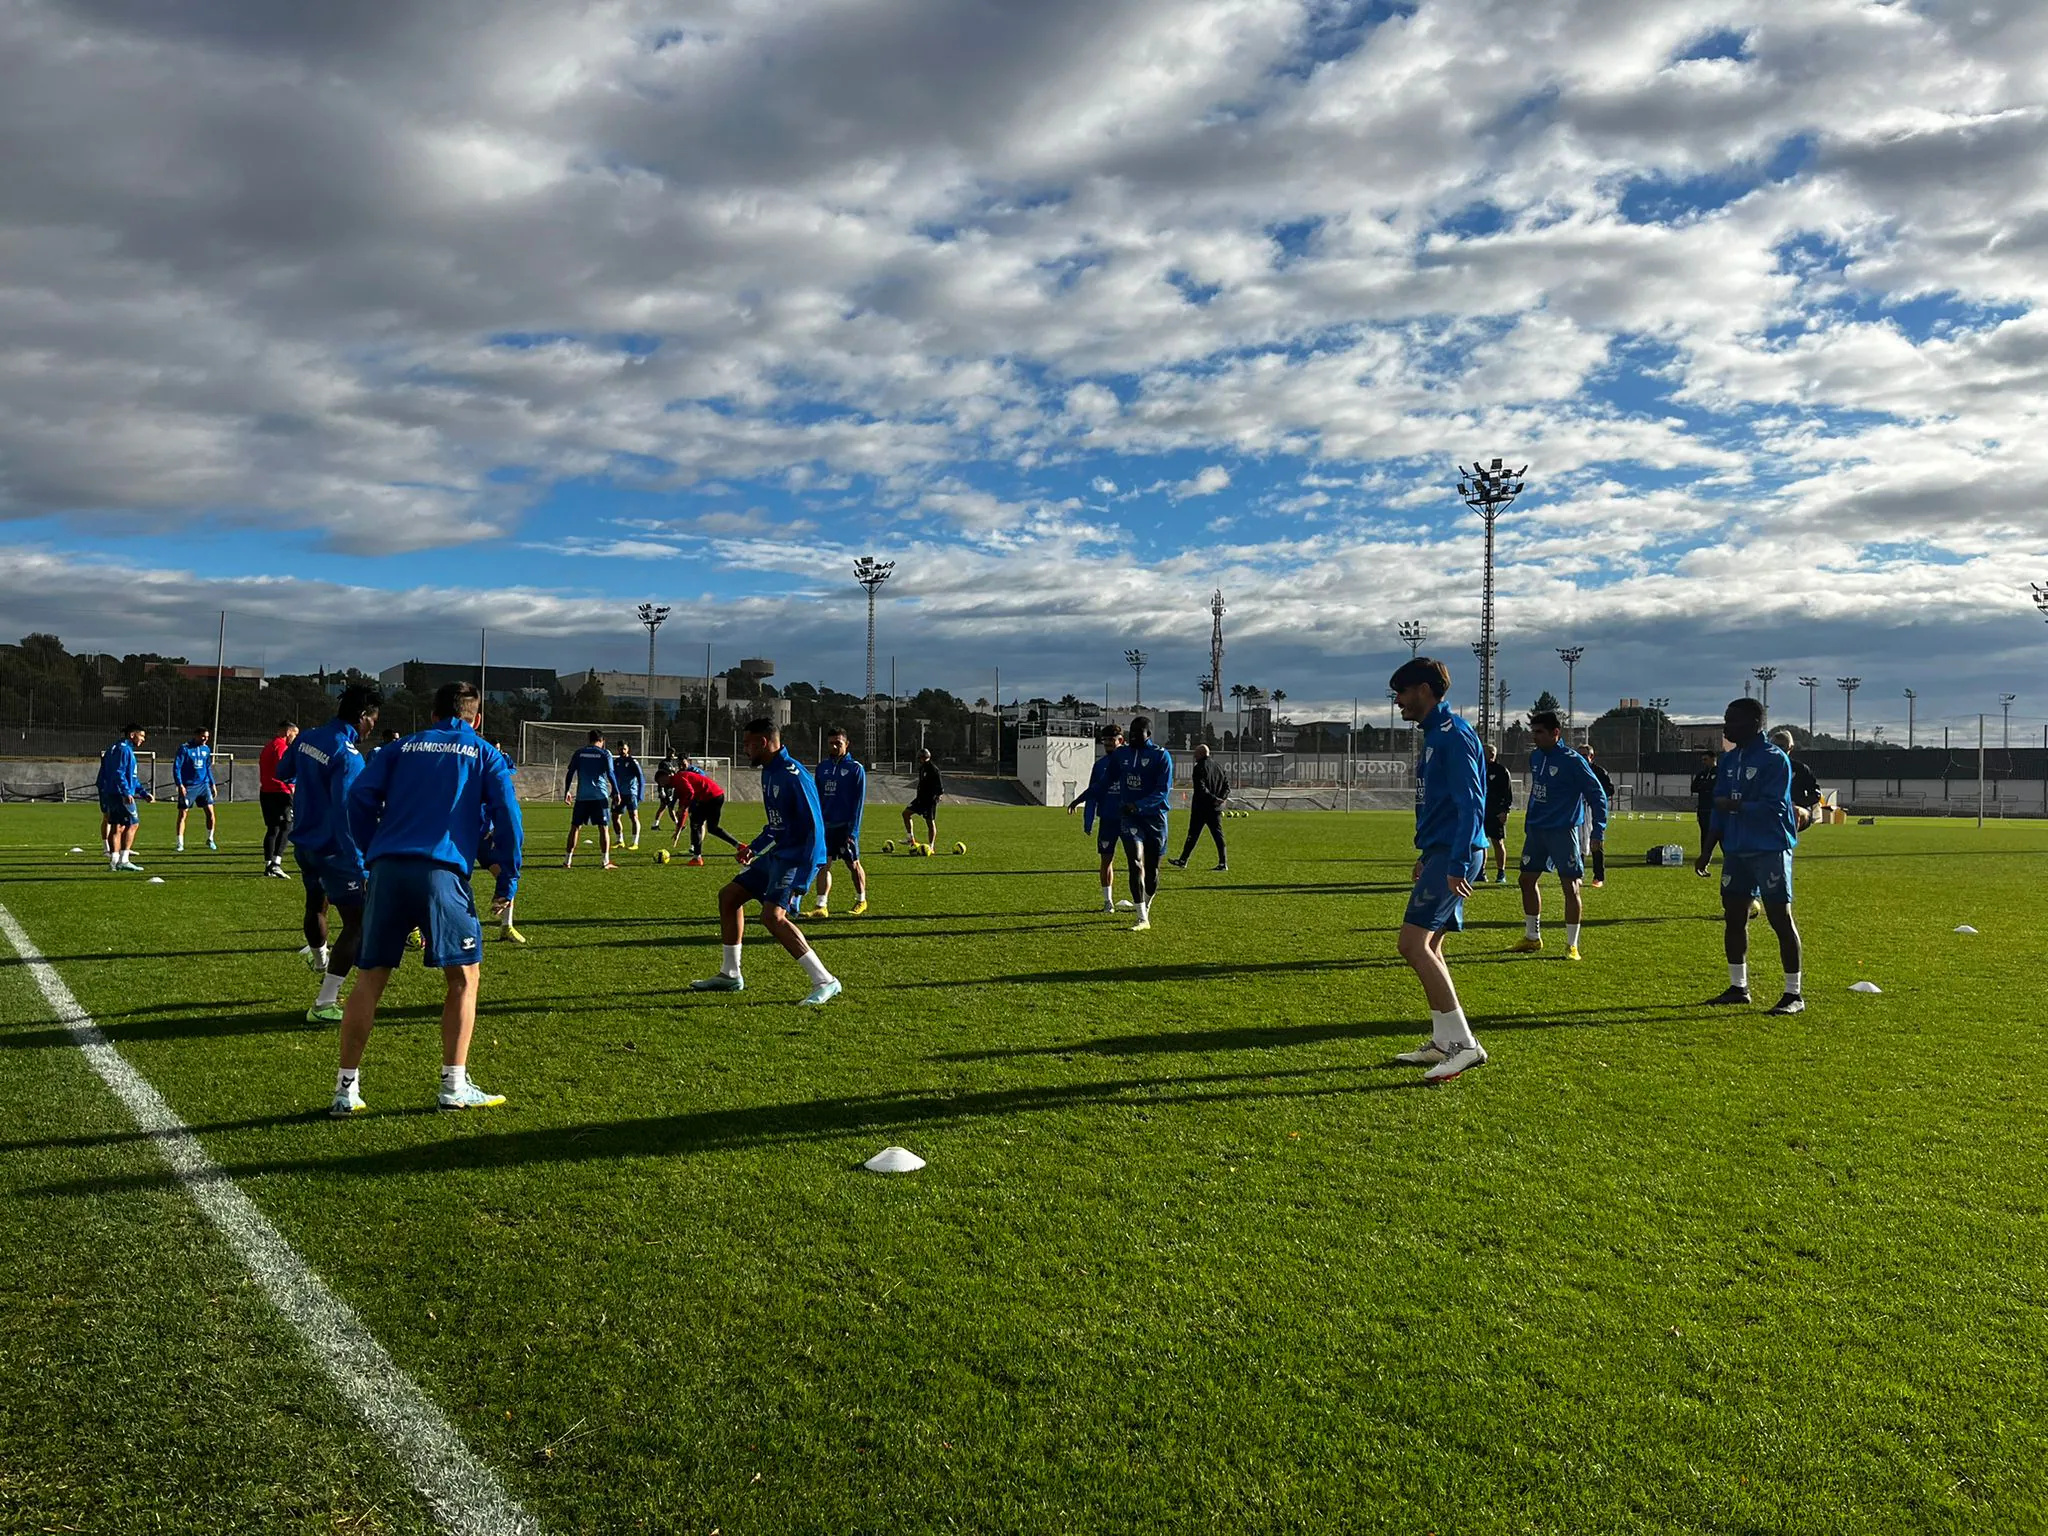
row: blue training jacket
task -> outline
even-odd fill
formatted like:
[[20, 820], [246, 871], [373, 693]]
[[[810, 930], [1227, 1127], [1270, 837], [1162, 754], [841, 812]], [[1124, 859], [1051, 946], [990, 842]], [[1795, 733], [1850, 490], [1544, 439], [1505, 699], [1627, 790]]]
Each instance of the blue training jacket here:
[[1169, 809], [1175, 765], [1170, 753], [1152, 740], [1141, 743], [1127, 743], [1110, 755], [1115, 764], [1116, 794], [1120, 815], [1145, 818], [1165, 815]]
[[614, 790], [614, 762], [611, 754], [601, 746], [593, 744], [578, 749], [568, 761], [564, 785], [565, 793], [573, 780], [576, 790], [576, 798], [580, 800], [601, 800], [608, 803]]
[[810, 773], [783, 747], [762, 768], [763, 799], [768, 823], [749, 846], [757, 858], [765, 852], [776, 862], [814, 870], [826, 862], [823, 821], [818, 792]]
[[1732, 854], [1783, 852], [1796, 846], [1798, 840], [1791, 796], [1792, 765], [1786, 754], [1762, 735], [1722, 755], [1716, 768], [1715, 797], [1739, 798], [1741, 804], [1732, 812], [1715, 809], [1711, 823], [1725, 851]]
[[613, 782], [620, 799], [636, 804], [644, 797], [645, 775], [641, 760], [637, 757], [618, 756], [613, 759]]
[[1587, 759], [1562, 742], [1554, 750], [1532, 750], [1530, 762], [1530, 785], [1525, 824], [1529, 830], [1564, 830], [1578, 827], [1590, 815], [1594, 834], [1601, 834], [1607, 826], [1609, 811], [1608, 796]]
[[173, 769], [174, 782], [180, 787], [190, 791], [203, 787], [210, 790], [214, 785], [212, 767], [213, 747], [209, 744], [200, 744], [189, 741], [180, 745], [174, 758]]
[[337, 717], [299, 735], [284, 758], [291, 766], [294, 791], [294, 818], [290, 838], [294, 848], [309, 855], [338, 861], [344, 869], [362, 869], [360, 846], [351, 835], [347, 809], [348, 792], [365, 768], [356, 727]]
[[444, 719], [374, 755], [348, 794], [348, 821], [367, 865], [391, 857], [425, 858], [468, 877], [488, 827], [491, 831], [491, 850], [504, 871], [501, 886], [518, 878], [524, 830], [511, 766], [502, 753], [460, 719]]
[[145, 793], [134, 749], [124, 736], [111, 745], [103, 755], [97, 779], [98, 791], [102, 798], [132, 799]]
[[1424, 741], [1419, 769], [1415, 846], [1421, 850], [1446, 849], [1457, 851], [1486, 848], [1490, 843], [1485, 834], [1486, 762], [1483, 748], [1473, 727], [1441, 701], [1419, 725]]
[[833, 828], [846, 827], [857, 842], [863, 820], [866, 785], [865, 768], [849, 754], [838, 759], [825, 758], [815, 772], [815, 784], [824, 825]]
[[1091, 831], [1098, 816], [1106, 826], [1114, 827], [1120, 824], [1121, 804], [1118, 793], [1119, 766], [1116, 752], [1106, 752], [1098, 758], [1093, 768], [1088, 786], [1081, 798], [1084, 816], [1084, 831]]

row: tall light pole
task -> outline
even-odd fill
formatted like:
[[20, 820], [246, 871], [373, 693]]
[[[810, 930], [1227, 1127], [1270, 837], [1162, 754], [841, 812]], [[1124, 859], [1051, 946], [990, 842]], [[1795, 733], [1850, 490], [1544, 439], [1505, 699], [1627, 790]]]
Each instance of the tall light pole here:
[[1779, 674], [1779, 668], [1769, 665], [1752, 668], [1750, 674], [1761, 682], [1761, 701], [1764, 707], [1767, 723], [1769, 718], [1769, 693], [1771, 681]]
[[1142, 672], [1149, 659], [1146, 653], [1138, 649], [1129, 649], [1124, 654], [1124, 659], [1134, 672], [1134, 708], [1142, 708]]
[[2003, 714], [2003, 748], [2010, 750], [2010, 709], [2018, 697], [2016, 693], [2007, 692], [2000, 695], [2000, 701]]
[[1467, 506], [1481, 516], [1485, 529], [1482, 599], [1481, 666], [1480, 693], [1481, 721], [1479, 734], [1482, 744], [1490, 739], [1493, 669], [1496, 644], [1494, 635], [1495, 559], [1495, 522], [1525, 487], [1526, 465], [1514, 472], [1505, 471], [1501, 458], [1493, 458], [1488, 466], [1474, 465], [1462, 471], [1457, 490]]
[[[1669, 696], [1647, 699], [1647, 711], [1654, 711], [1657, 715], [1656, 738], [1653, 750], [1662, 752], [1662, 727], [1671, 701]], [[1643, 778], [1641, 758], [1641, 740], [1640, 723], [1644, 715], [1639, 713], [1637, 792], [1639, 796], [1643, 791]]]
[[1815, 676], [1800, 675], [1797, 679], [1798, 683], [1809, 692], [1809, 739], [1817, 735], [1815, 709], [1816, 690], [1820, 680]]
[[1914, 689], [1908, 688], [1904, 690], [1904, 696], [1908, 703], [1909, 710], [1908, 731], [1908, 750], [1914, 747], [1915, 715], [1917, 693]]
[[2037, 608], [2042, 614], [2044, 618], [2048, 618], [2048, 585], [2033, 582], [2031, 586], [2032, 598]]
[[656, 660], [656, 632], [672, 613], [670, 606], [642, 603], [637, 610], [638, 620], [648, 630], [649, 648], [646, 679], [647, 707], [646, 737], [642, 750], [652, 755], [655, 749], [655, 706], [654, 683]]
[[1860, 686], [1862, 681], [1860, 677], [1837, 678], [1837, 684], [1845, 693], [1845, 729], [1849, 743], [1854, 745], [1853, 716], [1853, 694]]
[[[855, 560], [853, 568], [857, 583], [866, 590], [868, 602], [865, 707], [864, 718], [865, 749], [869, 763], [875, 762], [877, 752], [875, 686], [876, 593], [889, 578], [895, 567], [895, 561], [880, 561], [871, 556], [862, 556]], [[997, 702], [1000, 712], [1000, 698]]]
[[1564, 648], [1558, 648], [1556, 653], [1567, 667], [1568, 681], [1566, 727], [1568, 733], [1574, 724], [1575, 710], [1575, 669], [1585, 652], [1585, 646], [1580, 645]]
[[1419, 654], [1419, 647], [1427, 639], [1427, 626], [1421, 621], [1410, 620], [1400, 622], [1397, 628], [1398, 637], [1410, 646], [1412, 660]]

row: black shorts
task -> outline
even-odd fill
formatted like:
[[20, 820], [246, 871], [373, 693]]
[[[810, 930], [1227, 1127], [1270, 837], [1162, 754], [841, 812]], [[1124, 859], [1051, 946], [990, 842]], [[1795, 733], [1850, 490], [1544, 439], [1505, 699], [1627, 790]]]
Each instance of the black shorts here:
[[939, 803], [933, 799], [919, 798], [913, 800], [908, 808], [908, 815], [934, 819]]
[[276, 791], [261, 791], [259, 797], [263, 818], [268, 827], [289, 826], [292, 818], [293, 801], [291, 793]]
[[689, 818], [693, 826], [718, 826], [726, 798], [721, 795], [708, 798], [693, 798], [689, 807]]
[[1503, 812], [1498, 815], [1489, 814], [1485, 817], [1484, 826], [1485, 834], [1491, 844], [1497, 846], [1503, 845], [1506, 841], [1508, 813]]

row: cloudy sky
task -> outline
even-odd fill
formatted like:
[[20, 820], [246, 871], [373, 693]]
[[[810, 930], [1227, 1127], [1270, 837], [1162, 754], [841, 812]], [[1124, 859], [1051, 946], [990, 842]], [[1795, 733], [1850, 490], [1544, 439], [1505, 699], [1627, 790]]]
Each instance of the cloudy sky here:
[[1794, 674], [1863, 677], [1858, 718], [1965, 717], [2017, 691], [2016, 720], [2048, 717], [2029, 582], [2048, 579], [2048, 9], [2032, 0], [1365, 0], [703, 0], [691, 3], [16, 0], [0, 9], [0, 600], [9, 634], [52, 628], [77, 648], [211, 650], [216, 609], [230, 609], [231, 659], [284, 668], [470, 653], [485, 624], [497, 659], [570, 667], [645, 663], [633, 603], [672, 602], [669, 656], [768, 654], [789, 677], [860, 687], [865, 612], [847, 567], [862, 552], [901, 562], [882, 604], [882, 646], [907, 684], [1128, 695], [1123, 649], [1148, 650], [1147, 701], [1194, 702], [1213, 587], [1230, 602], [1228, 680], [1285, 688], [1301, 717], [1380, 699], [1401, 618], [1423, 619], [1469, 689], [1482, 540], [1454, 493], [1457, 460], [1527, 462], [1531, 490], [1500, 524], [1502, 669], [1518, 706], [1563, 680], [1554, 647], [1581, 643], [1580, 706], [1668, 693], [1680, 711], [1715, 709], [1759, 662]]

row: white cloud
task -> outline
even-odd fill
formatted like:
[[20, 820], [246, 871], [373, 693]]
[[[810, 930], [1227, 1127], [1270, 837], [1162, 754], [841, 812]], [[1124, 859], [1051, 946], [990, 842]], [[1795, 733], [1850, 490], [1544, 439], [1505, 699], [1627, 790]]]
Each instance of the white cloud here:
[[1229, 487], [1231, 483], [1231, 475], [1227, 468], [1219, 465], [1211, 465], [1203, 468], [1189, 479], [1175, 484], [1171, 489], [1171, 494], [1177, 499], [1186, 499], [1217, 494]]

